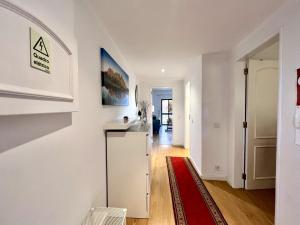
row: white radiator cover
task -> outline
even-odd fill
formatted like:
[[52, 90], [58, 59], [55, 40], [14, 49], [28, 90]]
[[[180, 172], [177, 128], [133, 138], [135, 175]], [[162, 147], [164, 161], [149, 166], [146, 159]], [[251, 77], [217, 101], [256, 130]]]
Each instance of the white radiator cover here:
[[127, 209], [117, 208], [116, 208], [96, 207], [98, 208], [91, 208], [89, 212], [84, 221], [81, 225], [126, 225], [126, 215]]

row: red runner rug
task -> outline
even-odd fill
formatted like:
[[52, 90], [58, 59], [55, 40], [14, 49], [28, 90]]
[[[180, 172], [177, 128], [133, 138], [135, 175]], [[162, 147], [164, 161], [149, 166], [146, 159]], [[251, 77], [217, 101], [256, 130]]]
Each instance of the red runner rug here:
[[222, 214], [206, 188], [203, 182], [194, 168], [188, 158], [176, 157], [166, 157], [168, 169], [169, 179], [172, 196], [175, 219], [177, 225], [227, 225], [227, 224]]

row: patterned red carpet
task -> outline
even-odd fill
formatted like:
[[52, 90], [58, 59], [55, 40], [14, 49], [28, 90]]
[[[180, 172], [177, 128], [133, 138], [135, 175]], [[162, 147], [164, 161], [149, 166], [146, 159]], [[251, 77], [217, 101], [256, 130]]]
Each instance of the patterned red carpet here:
[[206, 188], [203, 182], [192, 165], [188, 158], [176, 157], [167, 157], [167, 162], [169, 177], [170, 185], [172, 196], [175, 219], [177, 225], [227, 225], [227, 224], [222, 214]]

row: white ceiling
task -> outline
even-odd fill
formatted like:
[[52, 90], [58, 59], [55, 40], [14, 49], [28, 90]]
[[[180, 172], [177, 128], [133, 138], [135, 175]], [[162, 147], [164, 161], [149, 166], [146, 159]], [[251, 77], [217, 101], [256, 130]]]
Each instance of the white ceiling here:
[[[170, 77], [178, 79], [183, 77], [190, 59], [200, 54], [228, 50], [240, 41], [273, 12], [281, 6], [286, 0], [87, 0], [89, 1], [117, 44], [136, 74], [145, 77]], [[161, 73], [162, 68], [166, 69], [165, 73]]]

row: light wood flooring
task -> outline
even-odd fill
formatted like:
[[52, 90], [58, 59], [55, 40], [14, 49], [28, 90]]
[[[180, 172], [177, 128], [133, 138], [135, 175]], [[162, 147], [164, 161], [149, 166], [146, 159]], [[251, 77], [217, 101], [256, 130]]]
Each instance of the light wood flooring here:
[[[226, 182], [218, 181], [204, 181], [205, 184], [224, 216], [229, 225], [270, 225], [274, 224], [274, 216], [275, 194], [274, 190], [269, 190], [247, 191], [240, 189], [232, 189]], [[169, 186], [168, 175], [165, 156], [188, 156], [188, 151], [182, 148], [168, 146], [158, 145], [152, 149], [152, 180], [151, 189], [152, 193], [151, 198], [150, 215], [150, 219], [137, 219], [127, 218], [127, 225], [175, 225], [171, 195]]]

